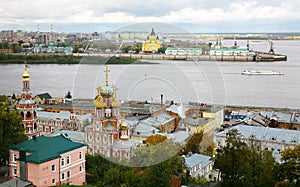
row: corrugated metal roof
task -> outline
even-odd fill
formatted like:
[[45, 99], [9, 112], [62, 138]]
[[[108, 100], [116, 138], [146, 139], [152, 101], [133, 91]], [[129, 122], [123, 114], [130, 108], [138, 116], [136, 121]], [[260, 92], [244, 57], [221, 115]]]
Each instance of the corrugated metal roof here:
[[248, 139], [254, 136], [256, 138], [254, 139], [266, 141], [272, 142], [270, 141], [276, 142], [280, 144], [284, 143], [285, 144], [299, 144], [300, 142], [300, 131], [294, 130], [282, 129], [266, 127], [262, 127], [243, 125], [238, 125], [233, 127], [229, 128], [224, 131], [220, 132], [217, 133], [216, 136], [226, 136], [226, 134], [229, 130], [233, 129], [237, 129], [241, 135], [243, 139]]
[[200, 163], [201, 163], [201, 168], [203, 168], [207, 166], [208, 164], [212, 162], [211, 159], [211, 157], [200, 154], [195, 153], [190, 156], [186, 155], [185, 160], [185, 164], [190, 168], [194, 167], [195, 166]]

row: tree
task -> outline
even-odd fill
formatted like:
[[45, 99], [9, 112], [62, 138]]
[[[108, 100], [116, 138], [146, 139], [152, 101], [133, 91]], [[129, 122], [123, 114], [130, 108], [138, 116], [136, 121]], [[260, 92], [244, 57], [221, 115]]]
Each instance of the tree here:
[[145, 141], [148, 146], [151, 146], [156, 145], [165, 141], [166, 139], [167, 141], [167, 137], [159, 134], [154, 134], [156, 135], [152, 135], [148, 137], [147, 137]]
[[13, 50], [14, 53], [19, 53], [21, 50], [21, 46], [17, 43], [13, 43], [11, 46]]
[[202, 140], [203, 136], [203, 131], [198, 132], [200, 133], [194, 133], [190, 139], [189, 140], [184, 149], [184, 154], [188, 154], [189, 152], [196, 153], [200, 153], [200, 144]]
[[281, 159], [282, 163], [280, 165], [279, 164], [277, 169], [278, 173], [278, 177], [280, 181], [288, 180], [287, 181], [287, 183], [291, 185], [293, 185], [293, 182], [296, 181], [298, 186], [300, 182], [299, 180], [300, 172], [300, 145], [297, 146], [293, 148], [290, 148], [286, 149], [281, 152]]
[[21, 123], [22, 121], [19, 111], [15, 110], [10, 110], [7, 97], [1, 94], [0, 99], [0, 166], [6, 165], [8, 161], [9, 157], [9, 147], [27, 140], [27, 137], [24, 132], [25, 132], [23, 127]]
[[271, 152], [267, 151], [257, 151], [253, 148], [251, 148], [245, 143], [240, 140], [238, 130], [234, 129], [228, 132], [228, 135], [226, 141], [226, 145], [217, 150], [218, 154], [216, 155], [215, 164], [215, 168], [219, 169], [221, 173], [222, 179], [222, 186], [233, 186], [231, 187], [240, 186], [250, 187], [254, 186], [259, 187], [270, 186], [274, 186], [275, 180], [275, 160], [272, 156]]
[[213, 156], [214, 155], [216, 146], [214, 142], [212, 142], [209, 146], [203, 153], [204, 155]]
[[177, 175], [183, 172], [183, 167], [181, 155], [180, 157], [179, 154], [177, 154], [165, 161], [155, 165], [150, 166], [146, 167], [145, 186], [153, 186], [162, 187], [171, 186], [170, 182], [174, 179], [174, 175]]
[[208, 185], [209, 182], [208, 181], [204, 176], [199, 176], [197, 177], [191, 178], [189, 182], [189, 184], [206, 185]]

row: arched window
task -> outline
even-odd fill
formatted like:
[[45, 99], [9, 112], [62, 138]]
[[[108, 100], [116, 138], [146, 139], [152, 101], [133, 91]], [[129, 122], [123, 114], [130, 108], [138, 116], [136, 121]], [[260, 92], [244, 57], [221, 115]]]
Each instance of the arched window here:
[[28, 111], [26, 115], [26, 118], [30, 118], [31, 117], [31, 113]]
[[21, 116], [24, 120], [24, 112], [22, 110], [21, 115]]

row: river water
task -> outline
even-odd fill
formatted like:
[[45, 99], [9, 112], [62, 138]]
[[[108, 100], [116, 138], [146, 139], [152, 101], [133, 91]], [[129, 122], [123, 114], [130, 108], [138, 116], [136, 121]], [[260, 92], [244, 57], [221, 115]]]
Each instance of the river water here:
[[[267, 107], [292, 108], [300, 109], [300, 41], [274, 41], [276, 53], [285, 54], [289, 57], [287, 62], [230, 62], [198, 61], [154, 61], [159, 64], [109, 65], [109, 84], [114, 84], [117, 88], [117, 97], [121, 100], [131, 100], [152, 101], [159, 102], [162, 93], [164, 97], [164, 101], [169, 100], [174, 100], [180, 102], [196, 101], [202, 103], [229, 105], [260, 106]], [[96, 87], [105, 84], [105, 65], [66, 65], [48, 64], [46, 65], [31, 65], [28, 71], [30, 74], [31, 88], [33, 95], [47, 92], [54, 97], [64, 97], [69, 90], [75, 98], [93, 98], [97, 95]], [[0, 65], [0, 94], [10, 95], [13, 93], [20, 94], [22, 87], [22, 74], [24, 70], [24, 65], [18, 64], [12, 64], [10, 65]], [[242, 71], [249, 68], [284, 72], [284, 75], [276, 76], [251, 76], [241, 75]], [[264, 41], [259, 42], [251, 42], [250, 44], [253, 49], [258, 50], [268, 51], [268, 43]], [[224, 44], [228, 46], [232, 45], [232, 41], [224, 41]], [[239, 45], [246, 46], [246, 41], [239, 41]]]

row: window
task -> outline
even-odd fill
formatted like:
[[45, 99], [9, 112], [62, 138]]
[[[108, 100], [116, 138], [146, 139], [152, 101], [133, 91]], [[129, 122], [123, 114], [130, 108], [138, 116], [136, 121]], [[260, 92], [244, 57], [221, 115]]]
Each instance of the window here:
[[65, 176], [63, 172], [61, 175], [61, 180], [64, 180], [65, 178]]
[[82, 170], [82, 166], [79, 166], [79, 172], [83, 171]]
[[64, 166], [65, 165], [64, 158], [62, 158], [61, 161], [61, 166]]
[[52, 167], [52, 172], [55, 172], [56, 170], [55, 164], [53, 164]]
[[16, 159], [16, 154], [13, 154], [13, 162], [16, 162], [17, 158]]
[[70, 178], [70, 171], [67, 171], [67, 178]]
[[56, 182], [54, 177], [52, 180], [52, 184], [55, 184]]
[[68, 156], [66, 160], [67, 164], [70, 164], [70, 156]]
[[13, 175], [15, 175], [16, 177], [17, 173], [17, 169], [15, 167], [13, 170]]
[[79, 159], [82, 159], [82, 152], [79, 152]]

